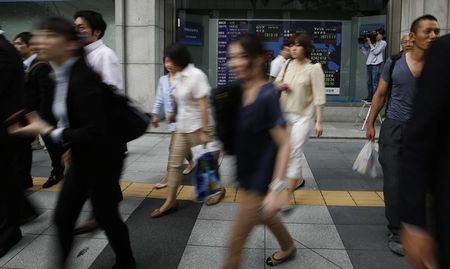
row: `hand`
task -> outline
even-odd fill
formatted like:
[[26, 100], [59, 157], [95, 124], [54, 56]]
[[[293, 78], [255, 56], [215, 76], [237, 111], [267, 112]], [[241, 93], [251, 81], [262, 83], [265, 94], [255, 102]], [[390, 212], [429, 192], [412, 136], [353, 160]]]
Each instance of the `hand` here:
[[372, 43], [370, 39], [371, 38], [366, 38], [366, 40], [369, 46], [373, 44]]
[[375, 128], [369, 124], [368, 126], [367, 124], [366, 137], [369, 141], [375, 142]]
[[317, 137], [318, 137], [322, 136], [323, 130], [322, 123], [320, 122], [316, 122], [315, 125], [315, 133]]
[[275, 85], [276, 89], [278, 89], [280, 91], [284, 91], [289, 92], [290, 90], [290, 89], [287, 83], [279, 83]]
[[159, 127], [159, 118], [155, 115], [152, 116], [152, 122], [151, 120], [152, 127], [157, 128]]
[[201, 131], [199, 135], [200, 144], [206, 145], [209, 141], [210, 143], [210, 137], [209, 133], [202, 131]]
[[45, 135], [49, 133], [54, 127], [45, 121], [41, 119], [39, 115], [34, 111], [27, 114], [26, 115], [27, 121], [28, 119], [29, 124], [25, 126], [23, 126], [18, 123], [13, 124], [8, 127], [8, 132], [13, 135], [23, 136], [27, 136], [31, 137], [39, 135]]
[[176, 121], [176, 114], [170, 114], [167, 118], [168, 123], [175, 123]]
[[71, 151], [70, 149], [63, 153], [63, 155], [61, 157], [61, 164], [65, 167], [67, 167], [69, 164], [71, 160]]
[[411, 264], [413, 268], [418, 269], [433, 269], [437, 268], [436, 255], [436, 245], [435, 241], [426, 231], [422, 231], [418, 229], [404, 227], [401, 232], [401, 241], [404, 248], [407, 261]]
[[269, 219], [275, 216], [278, 212], [282, 206], [286, 204], [281, 197], [281, 192], [273, 191], [269, 191], [262, 203], [262, 215], [264, 219]]

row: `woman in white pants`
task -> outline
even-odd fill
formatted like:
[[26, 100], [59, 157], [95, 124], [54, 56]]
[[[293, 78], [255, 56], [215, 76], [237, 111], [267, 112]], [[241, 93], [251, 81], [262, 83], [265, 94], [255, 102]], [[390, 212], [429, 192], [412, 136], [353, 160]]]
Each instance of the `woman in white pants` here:
[[298, 34], [292, 37], [290, 48], [290, 52], [292, 59], [286, 62], [275, 81], [277, 87], [281, 92], [280, 100], [282, 109], [289, 126], [291, 152], [286, 176], [289, 181], [289, 198], [295, 190], [305, 185], [305, 180], [302, 175], [301, 161], [303, 153], [303, 147], [306, 142], [313, 127], [318, 138], [321, 136], [323, 131], [322, 124], [323, 108], [326, 101], [324, 86], [324, 73], [320, 63], [313, 64], [310, 59], [313, 46], [309, 37], [305, 34]]

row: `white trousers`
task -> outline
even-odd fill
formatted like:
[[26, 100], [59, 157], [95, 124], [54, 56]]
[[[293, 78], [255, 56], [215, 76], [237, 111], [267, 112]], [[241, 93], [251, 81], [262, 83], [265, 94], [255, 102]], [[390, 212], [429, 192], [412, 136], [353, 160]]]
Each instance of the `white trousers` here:
[[285, 117], [288, 123], [289, 128], [288, 128], [290, 136], [290, 154], [286, 176], [289, 179], [297, 179], [302, 177], [302, 172], [301, 161], [303, 154], [303, 149], [304, 145], [308, 140], [312, 129], [314, 124], [314, 121], [312, 117], [301, 116], [301, 115], [294, 113], [285, 113]]

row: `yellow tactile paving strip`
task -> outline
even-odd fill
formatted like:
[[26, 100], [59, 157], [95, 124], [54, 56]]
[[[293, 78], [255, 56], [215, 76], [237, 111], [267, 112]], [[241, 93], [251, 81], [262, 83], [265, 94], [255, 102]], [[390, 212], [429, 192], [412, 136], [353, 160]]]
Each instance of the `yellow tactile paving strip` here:
[[[384, 207], [384, 198], [382, 192], [368, 191], [329, 191], [307, 190], [299, 190], [294, 192], [294, 196], [291, 200], [291, 204], [300, 205], [318, 205], [341, 206], [351, 206]], [[156, 189], [153, 184], [143, 183], [121, 182], [121, 187], [124, 196], [129, 197], [163, 198], [165, 198], [167, 193], [167, 188], [163, 189]], [[226, 194], [223, 200], [225, 202], [239, 202], [244, 192], [241, 190], [233, 188], [226, 188]], [[194, 200], [194, 186], [180, 186], [177, 196], [177, 199], [182, 200]], [[61, 183], [47, 189], [42, 189], [42, 184], [45, 182], [46, 178], [35, 177], [34, 180], [34, 186], [31, 190], [57, 192], [61, 189]]]

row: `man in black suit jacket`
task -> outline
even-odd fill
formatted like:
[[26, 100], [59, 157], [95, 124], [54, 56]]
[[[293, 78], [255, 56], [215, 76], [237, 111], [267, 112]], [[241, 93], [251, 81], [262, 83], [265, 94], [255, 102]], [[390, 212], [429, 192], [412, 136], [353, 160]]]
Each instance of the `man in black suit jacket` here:
[[[27, 110], [32, 111], [37, 111], [41, 117], [52, 125], [56, 125], [56, 121], [53, 116], [51, 109], [51, 105], [53, 100], [54, 90], [54, 84], [49, 75], [52, 71], [52, 69], [48, 62], [41, 60], [33, 50], [32, 45], [32, 34], [28, 32], [22, 32], [15, 37], [14, 41], [14, 45], [21, 55], [24, 61], [26, 75], [25, 76], [25, 83], [26, 87], [25, 94], [25, 102]], [[54, 143], [49, 139], [43, 138], [51, 159], [52, 169], [51, 173], [47, 181], [43, 184], [43, 188], [48, 188], [56, 184], [63, 179], [64, 168], [61, 163], [62, 148]], [[31, 155], [31, 148], [29, 144], [26, 153]], [[30, 157], [28, 161], [31, 163], [32, 158]], [[29, 170], [31, 169], [31, 164], [30, 165]]]
[[[401, 220], [403, 224], [402, 240], [408, 260], [414, 268], [435, 268], [436, 262], [440, 268], [450, 268], [450, 138], [443, 125], [448, 124], [450, 112], [450, 70], [449, 66], [450, 60], [450, 35], [446, 35], [435, 41], [429, 50], [427, 56], [421, 77], [418, 82], [418, 92], [415, 100], [414, 113], [405, 136], [401, 170], [400, 189]], [[427, 190], [431, 195], [431, 199], [427, 199]], [[427, 206], [428, 200], [432, 204]], [[426, 230], [431, 227], [431, 232]], [[431, 218], [427, 218], [429, 214]]]
[[22, 107], [24, 81], [23, 80], [24, 73], [21, 58], [16, 50], [5, 38], [0, 32], [0, 174], [0, 258], [6, 254], [21, 238], [21, 232], [19, 226], [19, 214], [23, 196], [23, 191], [21, 183], [15, 169], [12, 169], [18, 145], [18, 141], [7, 134], [5, 120]]
[[26, 116], [31, 123], [24, 127], [13, 125], [9, 128], [10, 132], [19, 135], [25, 135], [34, 136], [38, 134], [49, 137], [55, 142], [67, 145], [71, 152], [70, 164], [65, 177], [65, 181], [58, 199], [54, 218], [58, 233], [58, 238], [62, 253], [61, 266], [67, 265], [66, 260], [72, 248], [74, 226], [79, 214], [86, 199], [91, 199], [95, 217], [100, 227], [104, 229], [110, 244], [116, 255], [116, 263], [113, 268], [135, 268], [135, 263], [130, 244], [128, 230], [119, 213], [116, 189], [123, 166], [124, 157], [122, 143], [110, 138], [115, 135], [108, 130], [107, 105], [105, 101], [105, 86], [98, 75], [88, 67], [85, 61], [81, 44], [71, 22], [61, 18], [48, 18], [41, 23], [35, 33], [39, 41], [35, 46], [41, 58], [50, 61], [55, 68], [55, 96], [52, 104], [54, 115], [60, 122], [58, 128], [39, 118], [38, 113], [31, 113]]

